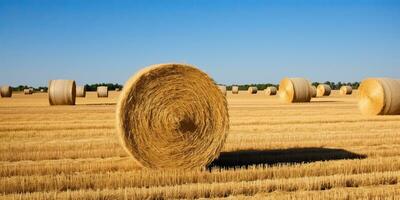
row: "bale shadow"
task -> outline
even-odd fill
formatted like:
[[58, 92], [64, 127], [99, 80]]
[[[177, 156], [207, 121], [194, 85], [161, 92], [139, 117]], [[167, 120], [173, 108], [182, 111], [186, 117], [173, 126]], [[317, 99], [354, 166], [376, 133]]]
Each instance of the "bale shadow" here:
[[311, 147], [313, 148], [292, 148], [288, 149], [268, 150], [244, 150], [232, 152], [222, 152], [219, 158], [213, 161], [208, 167], [210, 169], [214, 167], [227, 168], [248, 167], [252, 165], [266, 165], [285, 164], [308, 163], [312, 162], [333, 160], [350, 159], [363, 159], [367, 157], [366, 155], [362, 155], [350, 152], [343, 149], [321, 148]]

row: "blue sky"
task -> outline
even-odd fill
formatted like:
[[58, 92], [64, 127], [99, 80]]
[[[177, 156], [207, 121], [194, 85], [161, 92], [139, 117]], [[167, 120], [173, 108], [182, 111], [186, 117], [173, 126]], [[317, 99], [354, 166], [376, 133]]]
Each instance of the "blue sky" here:
[[249, 0], [245, 1], [225, 0], [216, 1], [200, 0], [193, 0], [93, 1], [86, 0], [76, 1], [49, 0], [45, 1], [32, 1], [0, 0], [0, 84], [9, 84], [14, 85], [25, 84], [35, 86], [46, 85], [49, 79], [75, 79], [78, 84], [104, 82], [123, 83], [140, 68], [156, 63], [173, 62], [183, 62], [195, 65], [212, 76], [217, 82], [226, 84], [241, 83], [276, 83], [285, 76], [304, 76], [313, 81], [358, 81], [368, 76], [387, 76], [400, 78], [400, 1], [352, 1], [348, 0], [326, 1], [285, 0], [281, 1], [265, 0]]

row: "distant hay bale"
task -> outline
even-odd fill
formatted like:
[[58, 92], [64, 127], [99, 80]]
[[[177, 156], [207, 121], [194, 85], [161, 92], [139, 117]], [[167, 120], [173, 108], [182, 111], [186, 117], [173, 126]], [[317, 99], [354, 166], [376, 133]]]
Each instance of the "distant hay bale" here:
[[265, 93], [268, 95], [273, 96], [271, 95], [276, 95], [277, 91], [277, 88], [272, 86], [269, 86], [271, 87], [267, 87], [265, 90]]
[[362, 81], [358, 89], [358, 106], [362, 114], [371, 115], [391, 115], [400, 114], [400, 80], [396, 79], [386, 78], [369, 78]]
[[340, 89], [340, 94], [343, 95], [348, 95], [352, 94], [352, 87], [350, 86], [342, 86]]
[[43, 93], [44, 91], [44, 89], [40, 89], [40, 92]]
[[121, 93], [117, 107], [116, 117], [118, 134], [124, 147], [142, 167], [157, 169], [173, 168], [184, 169], [198, 169], [204, 167], [217, 158], [227, 137], [229, 126], [229, 118], [226, 98], [208, 75], [194, 67], [186, 64], [158, 64], [143, 69], [128, 80]]
[[5, 86], [1, 86], [0, 91], [0, 93], [1, 97], [5, 98], [9, 98], [12, 97], [12, 88], [8, 85], [3, 85]]
[[317, 88], [317, 95], [318, 97], [325, 96], [329, 96], [331, 93], [331, 87], [329, 85], [325, 84], [319, 84]]
[[25, 95], [29, 95], [33, 94], [33, 90], [29, 88], [28, 89], [24, 89], [23, 91]]
[[115, 91], [120, 91], [120, 88], [115, 88]]
[[97, 89], [97, 94], [98, 98], [104, 98], [108, 97], [108, 87], [106, 86], [98, 86]]
[[315, 86], [311, 85], [310, 84], [311, 90], [310, 89], [311, 93], [311, 97], [313, 98], [317, 96], [317, 88]]
[[251, 94], [257, 94], [258, 89], [259, 88], [250, 86], [248, 89], [248, 93]]
[[226, 96], [227, 95], [227, 91], [226, 86], [220, 85], [218, 85], [219, 88], [222, 93]]
[[288, 103], [299, 102], [310, 102], [311, 98], [311, 91], [310, 82], [307, 80], [303, 78], [285, 78], [280, 81], [279, 88], [279, 94], [281, 101]]
[[49, 101], [50, 105], [75, 105], [76, 95], [76, 85], [74, 80], [50, 80], [49, 82], [48, 89], [48, 93]]
[[77, 86], [76, 89], [76, 97], [86, 97], [86, 88], [83, 86]]
[[237, 86], [232, 86], [232, 94], [238, 94], [239, 92], [239, 87]]

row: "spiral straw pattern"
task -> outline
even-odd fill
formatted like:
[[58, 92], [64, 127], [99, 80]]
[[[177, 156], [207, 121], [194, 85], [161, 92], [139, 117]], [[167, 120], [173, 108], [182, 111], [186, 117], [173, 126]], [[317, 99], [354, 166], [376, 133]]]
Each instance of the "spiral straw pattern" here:
[[220, 90], [206, 74], [190, 65], [184, 64], [158, 64], [143, 69], [127, 81], [121, 93], [117, 108], [116, 117], [118, 134], [124, 147], [142, 167], [156, 169], [166, 169], [170, 168], [187, 169], [198, 169], [204, 167], [218, 157], [229, 131], [229, 118], [226, 98]]
[[325, 96], [329, 96], [331, 93], [331, 87], [329, 85], [325, 84], [319, 84], [317, 88], [317, 96], [320, 97]]
[[281, 101], [286, 103], [303, 102], [310, 102], [311, 98], [311, 91], [310, 82], [307, 80], [303, 78], [285, 78], [280, 81], [279, 88], [279, 94]]
[[364, 80], [363, 80], [358, 90], [358, 107], [362, 114], [369, 115], [389, 115], [400, 114], [400, 80], [393, 79], [387, 78], [369, 78]]
[[277, 91], [277, 88], [272, 86], [268, 87], [265, 89], [266, 96], [267, 95], [271, 95], [269, 96], [276, 95]]
[[352, 87], [350, 86], [342, 86], [340, 89], [340, 94], [343, 95], [348, 95], [352, 94]]
[[258, 90], [258, 88], [254, 86], [250, 86], [248, 89], [248, 93], [251, 94], [257, 94]]

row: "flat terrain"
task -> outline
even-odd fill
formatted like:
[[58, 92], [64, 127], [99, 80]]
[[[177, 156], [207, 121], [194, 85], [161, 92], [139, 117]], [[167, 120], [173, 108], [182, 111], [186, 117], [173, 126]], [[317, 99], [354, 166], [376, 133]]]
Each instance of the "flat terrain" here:
[[396, 199], [400, 198], [400, 116], [361, 116], [357, 108], [357, 100], [355, 96], [339, 96], [335, 90], [332, 96], [313, 99], [311, 103], [289, 104], [281, 104], [275, 96], [269, 97], [262, 93], [251, 95], [244, 92], [238, 95], [228, 94], [231, 130], [220, 158], [203, 171], [152, 171], [141, 169], [133, 163], [131, 159], [121, 147], [114, 127], [115, 117], [114, 111], [118, 93], [111, 92], [109, 98], [98, 99], [95, 93], [88, 93], [87, 98], [77, 98], [77, 106], [48, 106], [47, 94], [36, 93], [32, 95], [14, 94], [12, 99], [0, 98], [0, 199], [126, 199], [157, 198], [254, 198], [291, 199], [295, 198], [314, 199], [345, 198]]

